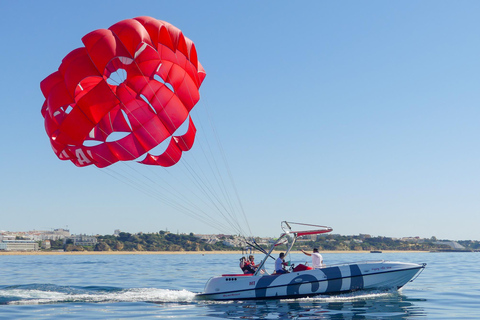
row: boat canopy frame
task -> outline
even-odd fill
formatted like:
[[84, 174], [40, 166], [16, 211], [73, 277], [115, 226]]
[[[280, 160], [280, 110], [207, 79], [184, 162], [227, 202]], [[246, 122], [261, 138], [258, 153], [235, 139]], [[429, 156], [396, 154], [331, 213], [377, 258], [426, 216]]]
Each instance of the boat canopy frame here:
[[[281, 227], [283, 232], [278, 239], [277, 239], [268, 252], [264, 250], [265, 256], [262, 260], [257, 269], [253, 275], [255, 276], [259, 274], [263, 269], [265, 273], [264, 265], [269, 257], [275, 260], [275, 259], [271, 254], [276, 247], [283, 244], [287, 242], [288, 244], [288, 237], [293, 235], [291, 243], [287, 247], [285, 255], [289, 254], [298, 237], [306, 235], [320, 234], [327, 233], [333, 231], [333, 228], [325, 226], [319, 225], [301, 223], [293, 222], [281, 221]], [[292, 229], [292, 225], [296, 227], [299, 226], [303, 229], [305, 227], [309, 228], [306, 230], [302, 230]]]

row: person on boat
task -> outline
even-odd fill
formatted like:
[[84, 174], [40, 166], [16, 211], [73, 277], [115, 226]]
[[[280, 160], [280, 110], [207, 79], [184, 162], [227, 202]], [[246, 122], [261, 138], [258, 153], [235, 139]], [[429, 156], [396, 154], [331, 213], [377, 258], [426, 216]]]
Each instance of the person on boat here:
[[243, 272], [246, 267], [247, 261], [245, 257], [244, 256], [240, 258], [240, 262], [239, 266], [242, 270]]
[[289, 272], [285, 270], [285, 266], [288, 264], [284, 261], [285, 254], [282, 252], [281, 252], [275, 262], [275, 273], [278, 274], [282, 274], [287, 273]]
[[317, 248], [313, 248], [313, 253], [308, 253], [302, 249], [301, 251], [306, 255], [312, 257], [312, 267], [315, 269], [319, 269], [323, 267], [323, 258], [321, 254], [319, 253]]
[[251, 270], [253, 270], [252, 274], [253, 273], [258, 269], [258, 265], [255, 264], [254, 257], [255, 256], [251, 255], [249, 257], [249, 262]]
[[255, 273], [256, 269], [258, 268], [255, 264], [253, 255], [250, 255], [248, 260], [244, 257], [243, 256], [240, 260], [240, 267], [244, 273], [245, 274], [251, 274]]

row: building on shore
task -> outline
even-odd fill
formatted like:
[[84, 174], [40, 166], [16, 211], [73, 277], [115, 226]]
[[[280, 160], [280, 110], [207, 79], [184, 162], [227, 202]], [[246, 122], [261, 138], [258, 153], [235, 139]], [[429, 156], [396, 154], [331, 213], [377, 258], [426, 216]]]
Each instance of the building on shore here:
[[30, 240], [4, 240], [0, 242], [0, 250], [11, 251], [38, 251], [39, 247], [38, 243], [36, 241]]
[[2, 231], [0, 234], [0, 241], [5, 240], [15, 240], [19, 238], [26, 240], [42, 241], [47, 240], [52, 240], [52, 241], [65, 239], [71, 236], [69, 229], [58, 228], [50, 231], [44, 230], [36, 230], [24, 232], [16, 232]]
[[41, 247], [43, 249], [47, 249], [45, 250], [51, 249], [51, 241], [49, 240], [44, 240], [43, 242], [42, 240]]
[[72, 240], [74, 245], [79, 246], [95, 246], [97, 243], [97, 239], [95, 236], [79, 235], [74, 235], [70, 237]]

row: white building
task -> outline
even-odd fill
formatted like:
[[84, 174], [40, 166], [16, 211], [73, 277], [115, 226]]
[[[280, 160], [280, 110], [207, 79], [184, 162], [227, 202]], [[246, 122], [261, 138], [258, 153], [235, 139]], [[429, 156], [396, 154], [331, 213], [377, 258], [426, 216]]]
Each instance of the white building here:
[[97, 238], [93, 236], [81, 235], [75, 235], [71, 237], [72, 240], [74, 245], [83, 246], [95, 246], [97, 243]]
[[60, 229], [55, 229], [52, 231], [41, 231], [40, 234], [40, 240], [59, 240], [63, 239], [68, 238], [71, 236], [70, 232], [68, 229], [58, 228]]
[[0, 250], [11, 251], [37, 251], [39, 247], [37, 242], [36, 242], [32, 240], [3, 240], [0, 244]]
[[209, 235], [199, 234], [195, 234], [195, 238], [196, 237], [202, 240], [203, 240], [208, 244], [214, 244], [220, 241], [216, 235]]
[[14, 235], [0, 234], [0, 242], [2, 241], [11, 240], [15, 240], [16, 238], [16, 236]]
[[59, 228], [52, 231], [39, 230], [35, 230], [26, 232], [12, 232], [4, 231], [0, 236], [0, 240], [14, 240], [18, 237], [25, 239], [37, 241], [50, 240], [59, 240], [64, 239], [70, 237], [70, 230], [66, 229]]

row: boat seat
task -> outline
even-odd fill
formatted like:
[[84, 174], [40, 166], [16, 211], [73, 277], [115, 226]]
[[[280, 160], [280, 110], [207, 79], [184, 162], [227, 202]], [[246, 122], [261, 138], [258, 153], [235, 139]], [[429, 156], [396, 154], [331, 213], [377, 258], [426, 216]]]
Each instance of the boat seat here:
[[293, 272], [295, 272], [309, 270], [313, 270], [314, 268], [310, 266], [307, 266], [303, 264], [299, 264], [293, 269]]

